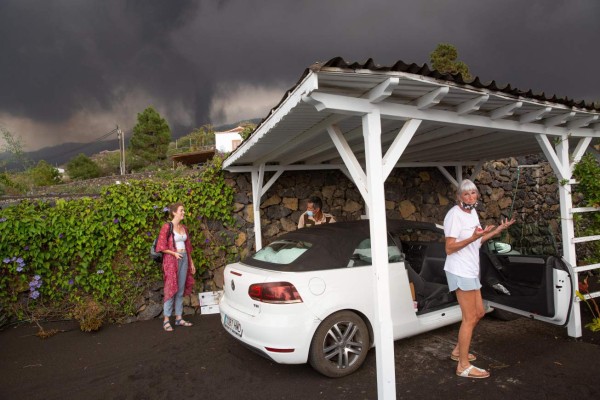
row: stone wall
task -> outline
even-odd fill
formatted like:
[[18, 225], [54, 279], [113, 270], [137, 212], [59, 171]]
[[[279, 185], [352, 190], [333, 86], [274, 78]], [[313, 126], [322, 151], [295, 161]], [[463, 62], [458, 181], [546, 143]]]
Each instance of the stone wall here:
[[[475, 180], [482, 196], [479, 213], [482, 225], [497, 224], [502, 216], [515, 215], [518, 222], [510, 232], [515, 243], [524, 240], [523, 246], [532, 246], [531, 240], [535, 240], [536, 236], [548, 236], [548, 228], [560, 242], [558, 184], [550, 166], [539, 156], [516, 158], [486, 163]], [[365, 213], [364, 203], [358, 189], [341, 171], [327, 170], [323, 171], [292, 171], [283, 173], [262, 199], [260, 218], [262, 227], [263, 245], [267, 244], [280, 234], [295, 230], [300, 216], [306, 208], [307, 199], [313, 195], [321, 197], [324, 203], [323, 210], [332, 214], [338, 221], [357, 220]], [[400, 168], [394, 170], [385, 183], [386, 213], [389, 218], [398, 218], [442, 224], [445, 214], [455, 203], [455, 189], [437, 168]], [[255, 218], [251, 202], [250, 173], [228, 174], [228, 181], [236, 190], [234, 210], [238, 221], [242, 227], [237, 244], [243, 247], [243, 255], [253, 250], [254, 246], [253, 222]], [[536, 168], [521, 168], [517, 171], [517, 165], [536, 165]], [[472, 171], [463, 171], [465, 177]], [[265, 182], [271, 177], [267, 174]]]

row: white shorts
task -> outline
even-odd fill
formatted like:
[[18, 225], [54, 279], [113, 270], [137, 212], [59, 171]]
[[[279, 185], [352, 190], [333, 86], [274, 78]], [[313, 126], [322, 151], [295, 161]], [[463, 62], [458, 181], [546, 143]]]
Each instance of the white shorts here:
[[449, 290], [450, 292], [454, 291], [458, 289], [465, 291], [479, 290], [482, 286], [478, 278], [469, 278], [456, 275], [447, 271], [445, 271], [448, 283]]

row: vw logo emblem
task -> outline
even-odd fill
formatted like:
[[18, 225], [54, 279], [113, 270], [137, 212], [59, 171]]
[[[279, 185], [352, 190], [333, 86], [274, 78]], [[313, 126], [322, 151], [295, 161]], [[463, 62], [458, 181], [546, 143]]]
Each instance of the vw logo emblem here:
[[234, 280], [231, 280], [231, 287], [232, 291], [235, 291], [235, 285]]

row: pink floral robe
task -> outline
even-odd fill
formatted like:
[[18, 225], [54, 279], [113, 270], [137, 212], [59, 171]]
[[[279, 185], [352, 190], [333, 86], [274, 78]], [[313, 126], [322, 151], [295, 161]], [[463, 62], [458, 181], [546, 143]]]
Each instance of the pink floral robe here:
[[[164, 277], [164, 302], [171, 298], [177, 293], [178, 289], [177, 277], [178, 261], [174, 255], [163, 253], [163, 262], [162, 262]], [[161, 228], [156, 246], [156, 251], [160, 251], [167, 250], [176, 251], [173, 235], [168, 236], [169, 230], [169, 223], [165, 223]], [[184, 292], [184, 296], [189, 295], [192, 291], [194, 284], [194, 279], [191, 270], [191, 258], [192, 248], [188, 231], [186, 227], [182, 225], [186, 233], [187, 237], [185, 244], [186, 252], [188, 259], [188, 268]]]

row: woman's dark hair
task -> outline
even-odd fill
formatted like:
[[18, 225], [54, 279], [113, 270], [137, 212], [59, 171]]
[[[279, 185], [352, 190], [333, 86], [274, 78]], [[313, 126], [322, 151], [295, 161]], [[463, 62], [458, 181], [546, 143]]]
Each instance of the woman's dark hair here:
[[169, 211], [171, 215], [175, 215], [174, 214], [178, 209], [180, 206], [184, 206], [182, 202], [177, 202], [168, 206]]
[[313, 204], [314, 208], [319, 208], [317, 209], [322, 210], [322, 201], [319, 197], [315, 196], [311, 196], [308, 202]]

